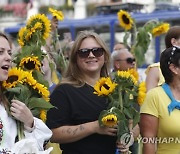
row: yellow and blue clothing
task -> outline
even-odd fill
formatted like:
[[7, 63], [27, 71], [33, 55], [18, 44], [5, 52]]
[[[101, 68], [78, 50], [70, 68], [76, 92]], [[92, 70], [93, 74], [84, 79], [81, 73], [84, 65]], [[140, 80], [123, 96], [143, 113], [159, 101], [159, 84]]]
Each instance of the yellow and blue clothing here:
[[159, 121], [158, 126], [157, 138], [159, 139], [157, 142], [157, 154], [179, 154], [180, 152], [180, 124], [179, 120], [180, 114], [180, 110], [176, 109], [175, 109], [169, 114], [168, 110], [168, 106], [171, 102], [171, 100], [165, 92], [162, 87], [157, 87], [155, 88], [150, 90], [147, 94], [144, 104], [142, 105], [140, 113], [144, 113], [147, 114], [152, 115], [158, 118]]
[[158, 86], [162, 85], [165, 81], [160, 68], [160, 63], [158, 62], [159, 63], [154, 63], [148, 66], [148, 67], [145, 72], [147, 75], [148, 73], [150, 69], [150, 68], [157, 67], [159, 71], [159, 77]]

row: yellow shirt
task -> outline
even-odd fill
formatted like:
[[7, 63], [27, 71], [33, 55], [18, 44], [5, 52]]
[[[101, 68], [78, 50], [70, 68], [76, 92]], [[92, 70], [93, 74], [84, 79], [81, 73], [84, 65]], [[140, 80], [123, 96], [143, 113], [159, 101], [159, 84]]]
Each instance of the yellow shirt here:
[[148, 73], [150, 68], [154, 67], [158, 67], [159, 71], [159, 79], [158, 86], [162, 85], [165, 81], [160, 68], [160, 63], [158, 62], [159, 63], [154, 63], [148, 66], [148, 67], [145, 72], [147, 75]]
[[168, 104], [169, 105], [171, 101], [162, 88], [163, 87], [158, 87], [153, 89], [152, 89], [148, 92], [144, 103], [141, 108], [140, 113], [146, 113], [154, 116], [158, 118], [159, 120], [158, 132], [157, 137], [159, 139], [157, 142], [157, 154], [180, 154], [180, 110], [176, 109], [173, 110], [169, 116], [168, 108]]

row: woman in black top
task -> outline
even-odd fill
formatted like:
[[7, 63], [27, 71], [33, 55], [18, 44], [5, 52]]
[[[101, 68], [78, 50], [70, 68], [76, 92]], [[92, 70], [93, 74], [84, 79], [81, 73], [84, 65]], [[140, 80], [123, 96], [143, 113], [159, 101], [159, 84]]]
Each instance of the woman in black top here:
[[52, 103], [55, 107], [48, 112], [47, 119], [47, 124], [53, 132], [53, 135], [51, 141], [53, 142], [60, 143], [61, 148], [64, 154], [114, 154], [116, 147], [116, 138], [117, 128], [100, 127], [98, 123], [98, 118], [101, 111], [107, 108], [108, 104], [106, 99], [93, 94], [94, 91], [93, 86], [95, 85], [96, 81], [100, 79], [100, 77], [108, 77], [109, 62], [110, 54], [103, 40], [96, 33], [88, 31], [83, 31], [85, 32], [80, 32], [75, 41], [72, 48], [67, 71], [61, 83], [53, 92], [50, 98]]

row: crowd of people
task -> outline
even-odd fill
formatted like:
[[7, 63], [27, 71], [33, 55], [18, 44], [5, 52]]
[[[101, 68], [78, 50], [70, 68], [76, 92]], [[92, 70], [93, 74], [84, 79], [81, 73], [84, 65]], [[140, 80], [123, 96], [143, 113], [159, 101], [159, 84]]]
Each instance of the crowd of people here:
[[[56, 80], [54, 80], [54, 71], [56, 71], [56, 64], [49, 49], [49, 40], [47, 40], [47, 45], [41, 48], [46, 56], [42, 61], [41, 65], [44, 78], [49, 83], [50, 97], [50, 102], [54, 107], [47, 112], [47, 119], [46, 123], [35, 117], [24, 103], [18, 100], [14, 99], [9, 103], [4, 93], [2, 82], [8, 79], [8, 71], [11, 67], [12, 63], [12, 44], [9, 38], [4, 34], [0, 32], [0, 111], [0, 154], [10, 153], [18, 141], [17, 138], [17, 126], [16, 119], [24, 124], [24, 130], [25, 140], [32, 139], [36, 144], [38, 150], [43, 151], [47, 149], [48, 142], [60, 144], [53, 148], [59, 151], [55, 153], [70, 154], [115, 154], [117, 151], [124, 154], [130, 151], [134, 154], [139, 154], [139, 144], [137, 138], [141, 136], [150, 140], [151, 138], [158, 139], [153, 142], [143, 143], [143, 148], [142, 152], [145, 154], [170, 154], [168, 153], [177, 154], [180, 152], [180, 144], [175, 142], [176, 137], [180, 139], [180, 125], [178, 122], [178, 118], [180, 106], [180, 87], [178, 84], [180, 80], [180, 26], [173, 26], [167, 33], [165, 39], [166, 49], [161, 53], [160, 62], [152, 65], [147, 68], [146, 75], [146, 80], [147, 94], [143, 105], [136, 108], [140, 113], [140, 122], [132, 130], [135, 141], [133, 145], [129, 147], [117, 140], [117, 127], [103, 127], [99, 125], [98, 118], [101, 112], [107, 108], [110, 102], [104, 97], [100, 97], [94, 94], [94, 86], [101, 77], [107, 77], [111, 76], [111, 72], [120, 71], [126, 71], [130, 69], [136, 69], [136, 59], [130, 51], [130, 48], [122, 43], [118, 43], [114, 46], [114, 50], [111, 54], [103, 39], [97, 33], [90, 31], [85, 31], [79, 32], [71, 47], [70, 53], [68, 59], [68, 65], [65, 71], [61, 75], [60, 79], [56, 73]], [[169, 143], [160, 141], [164, 139], [171, 139]], [[56, 27], [57, 21], [52, 25]]]

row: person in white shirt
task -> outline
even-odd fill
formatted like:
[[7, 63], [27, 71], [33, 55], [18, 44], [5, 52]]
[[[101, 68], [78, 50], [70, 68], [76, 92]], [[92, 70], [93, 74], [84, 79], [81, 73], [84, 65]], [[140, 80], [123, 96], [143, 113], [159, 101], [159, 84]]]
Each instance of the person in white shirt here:
[[[28, 141], [32, 141], [36, 144], [34, 144], [39, 151], [44, 151], [44, 145], [45, 141], [48, 141], [52, 135], [52, 133], [50, 129], [46, 126], [44, 122], [39, 119], [34, 117], [29, 109], [24, 103], [17, 100], [12, 100], [11, 103], [10, 108], [8, 102], [3, 92], [4, 90], [2, 86], [2, 82], [8, 79], [8, 70], [10, 69], [12, 60], [11, 57], [12, 53], [11, 49], [11, 43], [7, 36], [5, 34], [1, 33], [0, 34], [0, 153], [6, 154], [7, 153], [9, 154], [16, 144], [17, 140], [17, 128], [16, 119], [24, 124], [24, 132], [25, 138], [24, 140], [28, 139]], [[28, 147], [23, 147], [26, 148]]]

